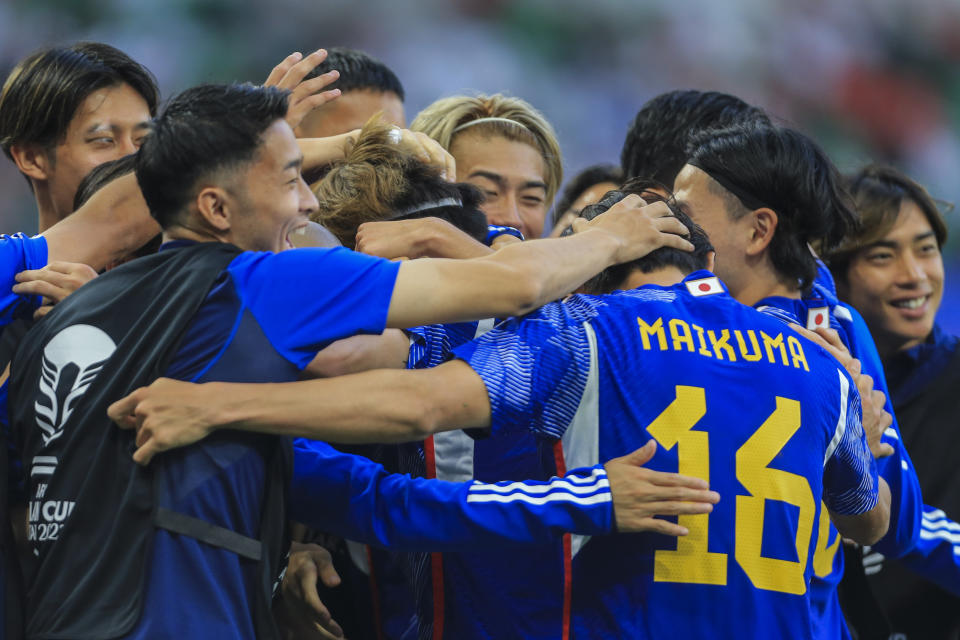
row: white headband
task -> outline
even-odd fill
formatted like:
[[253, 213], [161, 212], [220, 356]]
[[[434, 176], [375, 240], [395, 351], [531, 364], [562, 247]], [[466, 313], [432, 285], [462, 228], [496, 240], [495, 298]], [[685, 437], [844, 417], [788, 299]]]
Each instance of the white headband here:
[[484, 117], [467, 122], [455, 128], [452, 133], [454, 134], [474, 125], [489, 122], [498, 122], [509, 123], [529, 131], [529, 129], [523, 124], [509, 118], [497, 117]]
[[413, 213], [450, 206], [454, 206], [463, 207], [462, 199], [452, 197], [448, 197], [441, 199], [423, 203], [397, 211], [392, 215], [390, 219], [396, 219]]

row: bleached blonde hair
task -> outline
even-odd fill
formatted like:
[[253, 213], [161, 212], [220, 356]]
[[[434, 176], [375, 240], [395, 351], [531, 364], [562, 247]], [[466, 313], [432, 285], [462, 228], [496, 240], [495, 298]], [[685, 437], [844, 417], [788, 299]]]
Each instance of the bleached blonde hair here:
[[419, 113], [410, 125], [411, 130], [425, 133], [449, 151], [453, 141], [461, 132], [477, 132], [490, 136], [500, 136], [510, 140], [528, 144], [539, 152], [544, 161], [546, 171], [545, 180], [547, 187], [547, 209], [551, 205], [562, 181], [562, 156], [554, 129], [539, 111], [522, 99], [501, 94], [470, 96], [453, 96], [437, 100]]

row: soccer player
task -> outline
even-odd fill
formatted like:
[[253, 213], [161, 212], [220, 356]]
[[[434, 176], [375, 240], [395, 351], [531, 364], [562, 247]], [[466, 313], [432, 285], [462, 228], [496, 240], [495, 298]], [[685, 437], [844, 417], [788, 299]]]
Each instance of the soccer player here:
[[[106, 405], [160, 374], [188, 380], [292, 381], [322, 346], [353, 333], [525, 312], [570, 290], [591, 273], [666, 245], [689, 250], [684, 228], [661, 207], [641, 208], [638, 198], [621, 204], [575, 238], [519, 244], [480, 260], [388, 262], [339, 249], [282, 251], [317, 203], [300, 175], [302, 155], [287, 121], [288, 93], [273, 88], [210, 85], [188, 90], [170, 102], [138, 153], [136, 176], [151, 211], [165, 231], [166, 247], [158, 255], [117, 267], [63, 301], [23, 341], [11, 374], [13, 432], [31, 469], [29, 486], [32, 557], [28, 578], [27, 634], [115, 637], [268, 637], [272, 632], [268, 600], [285, 546], [286, 490], [291, 448], [281, 439], [228, 434], [167, 457], [148, 471], [135, 469], [129, 459], [131, 440], [108, 426]], [[352, 537], [417, 548], [427, 539], [495, 536], [539, 540], [558, 527], [609, 531], [610, 503], [601, 469], [588, 478], [530, 491], [567, 493], [572, 499], [516, 501], [501, 515], [495, 499], [479, 498], [485, 508], [470, 507], [467, 487], [385, 478], [377, 465], [337, 453], [320, 442], [301, 442], [296, 449], [293, 516], [310, 524], [336, 525]], [[696, 490], [680, 487], [659, 494], [710, 502], [717, 498], [691, 480]], [[459, 506], [461, 515], [438, 528], [428, 514], [442, 504]], [[191, 603], [170, 616], [171, 600]], [[700, 503], [666, 510], [709, 510]], [[579, 485], [598, 498], [578, 500]], [[396, 501], [378, 501], [378, 490]], [[480, 488], [469, 495], [500, 491]]]
[[332, 47], [327, 50], [327, 57], [307, 75], [307, 79], [314, 78], [336, 71], [339, 75], [335, 81], [327, 85], [327, 90], [340, 90], [339, 98], [314, 110], [305, 117], [295, 131], [298, 138], [319, 138], [333, 136], [360, 129], [370, 118], [379, 113], [384, 121], [401, 128], [407, 127], [404, 109], [405, 92], [402, 84], [394, 72], [383, 63], [365, 52], [342, 47]]
[[960, 556], [957, 543], [960, 485], [949, 439], [954, 430], [957, 381], [960, 377], [959, 340], [935, 323], [944, 288], [944, 271], [941, 250], [947, 238], [947, 226], [935, 202], [921, 185], [891, 166], [869, 165], [846, 179], [861, 219], [861, 227], [825, 257], [835, 274], [840, 297], [862, 313], [876, 341], [889, 384], [890, 394], [905, 445], [915, 462], [925, 501], [921, 532], [914, 550], [898, 559], [888, 559], [873, 549], [862, 558], [868, 584], [850, 595], [857, 605], [855, 612], [847, 609], [849, 623], [865, 638], [878, 631], [933, 639], [955, 637], [960, 631], [960, 612], [956, 606], [960, 590]]
[[416, 116], [410, 128], [427, 134], [452, 154], [457, 163], [458, 180], [469, 182], [481, 188], [487, 197], [482, 207], [490, 223], [519, 229], [526, 238], [539, 238], [542, 234], [545, 218], [562, 181], [562, 156], [553, 128], [540, 112], [523, 100], [498, 94], [487, 96], [452, 96], [435, 101]]
[[[164, 380], [134, 393], [110, 409], [120, 423], [138, 427], [139, 459], [225, 427], [358, 441], [405, 437], [460, 427], [510, 433], [533, 432], [548, 448], [560, 440], [572, 464], [615, 456], [644, 442], [660, 446], [653, 462], [660, 469], [677, 469], [724, 485], [723, 499], [708, 516], [682, 516], [677, 522], [691, 533], [676, 543], [656, 534], [575, 540], [570, 628], [561, 630], [561, 637], [728, 637], [733, 638], [812, 637], [807, 591], [818, 530], [831, 515], [846, 535], [869, 542], [883, 535], [889, 513], [889, 493], [877, 475], [859, 419], [859, 397], [848, 375], [820, 347], [794, 335], [780, 322], [735, 302], [712, 273], [695, 269], [709, 263], [709, 245], [703, 233], [691, 225], [692, 254], [660, 250], [603, 275], [616, 291], [605, 295], [578, 295], [509, 321], [454, 351], [457, 361], [414, 372], [379, 371], [287, 385], [185, 385]], [[459, 631], [458, 637], [485, 637], [490, 622], [483, 615]], [[555, 623], [539, 614], [545, 630]], [[347, 389], [359, 395], [346, 401]], [[562, 610], [545, 612], [560, 619]]]
[[[854, 217], [834, 166], [812, 140], [790, 129], [755, 124], [699, 133], [691, 143], [689, 160], [674, 182], [677, 204], [708, 232], [717, 250], [716, 270], [736, 299], [785, 320], [811, 329], [830, 326], [840, 331], [844, 343], [879, 390], [884, 391], [883, 370], [871, 338], [854, 310], [830, 300], [825, 288], [813, 285], [819, 268], [809, 245], [814, 242], [827, 249], [835, 245], [854, 225]], [[874, 446], [875, 455], [888, 454], [878, 460], [879, 471], [889, 484], [892, 496], [892, 512], [889, 533], [875, 546], [896, 557], [910, 550], [919, 534], [922, 500], [915, 472], [894, 423]], [[835, 587], [844, 573], [840, 540], [833, 529], [823, 529], [818, 543], [811, 599], [819, 638], [848, 637]], [[886, 413], [893, 412], [886, 398]]]
[[[791, 149], [784, 146], [743, 148], [729, 135], [717, 139], [713, 165], [719, 165], [719, 146], [734, 159], [721, 172], [740, 175], [722, 184], [699, 183], [700, 212], [711, 211], [716, 215], [703, 223], [719, 251], [718, 272], [741, 302], [755, 304], [761, 296], [771, 296], [760, 305], [769, 313], [778, 313], [780, 318], [809, 327], [825, 326], [825, 320], [835, 329], [878, 391], [886, 391], [883, 370], [869, 331], [857, 311], [838, 302], [831, 272], [818, 260], [813, 260], [805, 246], [811, 240], [823, 247], [823, 239], [815, 237], [814, 225], [833, 227], [834, 241], [849, 225], [849, 206], [843, 203], [842, 190], [837, 190], [833, 167], [814, 146], [802, 144]], [[666, 186], [680, 190], [679, 175], [690, 155], [689, 145], [693, 136], [710, 143], [710, 130], [739, 125], [763, 128], [771, 123], [766, 113], [729, 94], [693, 91], [675, 91], [657, 96], [642, 107], [628, 133], [620, 159], [627, 175], [649, 176]], [[894, 455], [879, 462], [879, 470], [891, 486], [893, 510], [890, 531], [879, 547], [896, 556], [912, 547], [918, 536], [921, 507], [918, 480], [902, 445], [895, 420], [876, 448], [880, 451], [895, 450]], [[739, 280], [756, 278], [754, 290], [733, 286], [727, 279], [745, 250], [746, 236], [730, 233], [732, 216], [738, 216], [741, 224], [748, 222], [738, 195], [745, 192], [749, 201], [751, 191], [761, 192], [766, 199], [785, 203], [776, 213], [781, 217], [797, 218], [800, 224], [787, 220], [765, 234], [769, 249], [744, 259], [755, 263], [765, 255], [776, 256], [774, 270], [740, 267]], [[816, 624], [826, 638], [847, 637], [836, 588], [843, 574], [843, 558], [839, 538], [831, 528], [820, 549], [821, 561], [813, 579], [812, 598]], [[808, 289], [791, 286], [794, 281], [809, 280], [812, 267], [817, 278]], [[734, 256], [726, 256], [720, 243], [729, 236]], [[725, 185], [742, 185], [736, 195], [729, 193]], [[893, 409], [888, 396], [883, 410], [892, 415]], [[763, 159], [759, 171], [752, 153]], [[773, 295], [786, 282], [786, 293]], [[836, 215], [824, 218], [821, 211], [833, 211]], [[833, 569], [827, 569], [832, 557]]]
[[[0, 146], [26, 179], [37, 201], [39, 236], [30, 238], [22, 234], [0, 236], [0, 413], [4, 434], [0, 447], [4, 450], [0, 468], [4, 495], [9, 484], [15, 494], [20, 483], [19, 460], [15, 453], [6, 451], [6, 395], [7, 368], [18, 340], [44, 299], [57, 301], [91, 279], [103, 266], [140, 246], [159, 230], [150, 218], [132, 178], [100, 195], [92, 204], [68, 219], [79, 182], [93, 166], [137, 150], [158, 102], [158, 91], [151, 73], [120, 51], [102, 43], [79, 43], [71, 46], [42, 49], [22, 60], [7, 77], [0, 92]], [[12, 545], [5, 533], [0, 536], [0, 555], [6, 558]], [[7, 498], [0, 495], [0, 521], [7, 522]], [[6, 637], [20, 637], [13, 620]], [[17, 587], [9, 587], [7, 595], [17, 595]], [[0, 566], [0, 584], [7, 573]], [[6, 608], [19, 614], [18, 605]]]

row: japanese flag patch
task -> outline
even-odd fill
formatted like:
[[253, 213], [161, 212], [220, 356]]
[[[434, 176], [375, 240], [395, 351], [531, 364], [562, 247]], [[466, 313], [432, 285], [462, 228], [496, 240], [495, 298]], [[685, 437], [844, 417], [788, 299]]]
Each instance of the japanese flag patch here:
[[817, 308], [812, 308], [808, 310], [806, 328], [811, 331], [820, 328], [829, 328], [829, 309], [826, 307], [819, 307]]
[[691, 295], [699, 297], [723, 292], [723, 288], [718, 278], [714, 276], [685, 282], [687, 288]]

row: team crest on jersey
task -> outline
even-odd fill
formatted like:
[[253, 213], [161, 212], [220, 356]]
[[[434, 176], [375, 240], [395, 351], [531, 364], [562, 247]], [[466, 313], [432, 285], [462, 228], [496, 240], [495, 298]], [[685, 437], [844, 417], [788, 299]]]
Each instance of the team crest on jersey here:
[[687, 281], [685, 284], [691, 295], [699, 297], [723, 292], [723, 288], [717, 276], [710, 277]]
[[62, 435], [64, 425], [72, 413], [74, 408], [116, 349], [114, 341], [100, 329], [84, 323], [65, 328], [50, 340], [43, 351], [38, 392], [34, 408], [38, 427], [41, 431], [45, 447]]
[[808, 309], [806, 328], [812, 331], [821, 328], [829, 328], [829, 310], [826, 306]]

